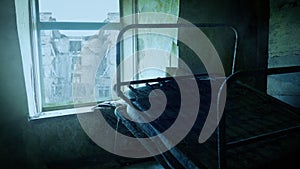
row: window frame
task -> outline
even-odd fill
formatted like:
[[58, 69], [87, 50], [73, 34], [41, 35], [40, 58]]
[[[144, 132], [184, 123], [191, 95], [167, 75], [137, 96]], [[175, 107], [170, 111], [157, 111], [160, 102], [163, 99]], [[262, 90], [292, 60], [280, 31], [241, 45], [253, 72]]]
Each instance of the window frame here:
[[[138, 14], [137, 5], [138, 0], [118, 0], [119, 6], [120, 22], [113, 22], [108, 24], [105, 22], [49, 22], [40, 22], [39, 5], [39, 0], [29, 0], [21, 1], [15, 0], [17, 17], [17, 24], [22, 57], [24, 76], [27, 96], [29, 120], [43, 119], [45, 118], [84, 113], [92, 112], [96, 102], [80, 105], [80, 108], [76, 103], [76, 108], [70, 107], [57, 106], [58, 109], [44, 111], [42, 105], [42, 95], [40, 71], [40, 60], [41, 48], [39, 47], [41, 44], [40, 34], [42, 30], [85, 30], [99, 30], [100, 28], [103, 30], [116, 30], [120, 31], [126, 23], [123, 23], [122, 17], [127, 15]], [[134, 33], [133, 29], [133, 36], [130, 42], [131, 44], [132, 52], [137, 51], [137, 44], [138, 36]], [[134, 55], [132, 71], [132, 74], [136, 73], [138, 68], [135, 64], [138, 60], [137, 56]], [[138, 17], [132, 17], [131, 24], [138, 23]], [[121, 42], [121, 53], [124, 53], [124, 44]], [[130, 8], [129, 12], [124, 10], [125, 6]]]
[[[41, 31], [46, 30], [82, 30], [84, 31], [89, 30], [93, 30], [97, 31], [101, 28], [107, 30], [121, 30], [121, 22], [115, 22], [107, 24], [109, 22], [58, 22], [40, 22], [39, 0], [28, 0], [29, 12], [29, 19], [30, 43], [31, 50], [30, 71], [30, 75], [25, 75], [25, 80], [26, 84], [30, 79], [30, 84], [27, 90], [27, 95], [32, 92], [34, 96], [27, 96], [29, 109], [29, 118], [30, 120], [61, 116], [74, 114], [91, 112], [94, 105], [88, 104], [84, 104], [79, 107], [75, 109], [74, 105], [66, 106], [57, 106], [52, 111], [51, 109], [47, 110], [44, 109], [42, 103], [42, 90], [41, 71], [40, 67], [41, 63], [41, 53], [42, 55], [41, 46]], [[119, 12], [121, 16], [121, 6], [122, 2], [118, 1], [119, 5]]]

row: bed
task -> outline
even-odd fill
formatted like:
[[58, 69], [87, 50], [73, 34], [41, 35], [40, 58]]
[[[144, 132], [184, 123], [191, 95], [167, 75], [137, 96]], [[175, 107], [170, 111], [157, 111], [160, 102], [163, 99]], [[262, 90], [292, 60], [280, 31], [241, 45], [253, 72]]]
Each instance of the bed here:
[[[236, 34], [236, 39], [234, 47], [234, 54], [233, 58], [232, 71], [228, 76], [223, 78], [222, 84], [227, 84], [227, 99], [223, 115], [218, 126], [213, 134], [203, 143], [199, 144], [198, 139], [207, 117], [211, 98], [211, 84], [214, 80], [209, 77], [208, 74], [196, 74], [192, 76], [183, 76], [179, 78], [188, 85], [191, 80], [196, 79], [199, 91], [200, 99], [199, 113], [193, 126], [187, 135], [181, 142], [171, 149], [154, 157], [165, 168], [235, 168], [262, 168], [276, 164], [276, 160], [282, 158], [282, 154], [297, 153], [300, 148], [299, 142], [300, 140], [300, 119], [299, 112], [292, 107], [244, 83], [241, 79], [245, 77], [249, 77], [258, 73], [267, 75], [272, 74], [296, 72], [300, 71], [300, 67], [278, 68], [257, 70], [235, 71], [235, 67], [237, 38], [237, 31], [233, 29]], [[121, 82], [121, 73], [118, 71], [117, 82], [117, 92], [120, 97], [134, 107], [145, 112], [150, 107], [149, 102], [149, 93], [156, 89], [162, 90], [166, 95], [168, 102], [163, 114], [153, 121], [148, 123], [140, 123], [132, 122], [116, 111], [116, 116], [134, 137], [139, 138], [151, 137], [159, 134], [169, 129], [176, 119], [180, 108], [180, 93], [175, 81], [172, 77], [150, 79], [126, 82]], [[152, 24], [145, 25], [132, 25], [126, 28], [121, 34], [127, 30], [139, 27], [156, 27]], [[223, 27], [228, 25], [212, 24], [198, 24], [199, 27]], [[117, 49], [117, 64], [120, 64], [120, 45]], [[165, 27], [172, 27], [181, 26], [180, 24], [166, 24]], [[133, 112], [127, 112], [129, 116], [134, 117], [138, 115]], [[127, 86], [129, 90], [123, 91], [121, 90], [123, 86]], [[223, 91], [223, 85], [220, 85], [219, 93]], [[160, 140], [164, 143], [167, 140]]]

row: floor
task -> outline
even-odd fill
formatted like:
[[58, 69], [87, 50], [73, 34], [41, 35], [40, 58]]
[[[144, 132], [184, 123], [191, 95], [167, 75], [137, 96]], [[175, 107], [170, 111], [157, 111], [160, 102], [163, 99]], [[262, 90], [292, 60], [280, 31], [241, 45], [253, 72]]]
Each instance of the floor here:
[[136, 164], [128, 166], [121, 168], [122, 169], [164, 169], [160, 164], [154, 161], [150, 161], [152, 162], [143, 162], [145, 163]]

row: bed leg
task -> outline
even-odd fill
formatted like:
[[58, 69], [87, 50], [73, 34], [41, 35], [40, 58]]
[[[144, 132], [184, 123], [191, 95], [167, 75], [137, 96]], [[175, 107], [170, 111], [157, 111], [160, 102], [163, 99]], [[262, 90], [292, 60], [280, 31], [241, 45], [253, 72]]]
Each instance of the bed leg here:
[[220, 122], [218, 127], [217, 128], [217, 141], [218, 157], [218, 169], [225, 169], [226, 167], [226, 142], [225, 138], [226, 134], [225, 127], [225, 114], [223, 114], [223, 116]]

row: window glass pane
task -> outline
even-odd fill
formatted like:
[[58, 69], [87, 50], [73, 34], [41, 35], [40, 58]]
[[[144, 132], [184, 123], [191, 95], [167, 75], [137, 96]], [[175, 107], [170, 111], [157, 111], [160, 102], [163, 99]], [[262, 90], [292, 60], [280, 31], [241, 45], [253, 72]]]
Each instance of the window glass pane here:
[[47, 107], [69, 105], [73, 104], [74, 97], [78, 98], [79, 96], [81, 102], [91, 102], [105, 100], [111, 98], [112, 92], [112, 81], [115, 76], [115, 58], [116, 54], [115, 47], [117, 36], [119, 32], [115, 30], [87, 31], [78, 31], [46, 30], [42, 30], [40, 35], [41, 41], [40, 50], [41, 48], [40, 65], [43, 107]]
[[45, 16], [40, 18], [40, 22], [47, 22], [50, 15], [52, 21], [63, 22], [119, 22], [119, 5], [118, 0], [80, 0], [76, 1], [72, 0], [39, 0], [39, 7], [40, 13], [46, 14]]

